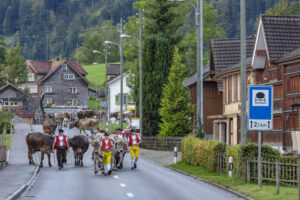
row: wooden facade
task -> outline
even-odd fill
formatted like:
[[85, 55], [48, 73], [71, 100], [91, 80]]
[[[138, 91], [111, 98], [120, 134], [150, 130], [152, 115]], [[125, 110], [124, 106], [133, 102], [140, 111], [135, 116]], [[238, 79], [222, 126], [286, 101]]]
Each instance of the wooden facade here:
[[[204, 81], [203, 88], [203, 115], [204, 119], [203, 120], [205, 133], [208, 134], [212, 135], [213, 133], [213, 119], [209, 119], [208, 116], [213, 115], [217, 115], [222, 114], [222, 94], [218, 91], [217, 82], [211, 81]], [[188, 87], [190, 92], [191, 98], [191, 102], [194, 106], [196, 113], [197, 97], [197, 84], [195, 83]]]

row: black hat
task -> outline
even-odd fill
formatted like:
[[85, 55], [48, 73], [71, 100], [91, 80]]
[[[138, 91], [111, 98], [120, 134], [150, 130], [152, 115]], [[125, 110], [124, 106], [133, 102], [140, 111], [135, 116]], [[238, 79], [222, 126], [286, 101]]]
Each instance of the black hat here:
[[110, 135], [106, 132], [105, 131], [104, 136], [108, 136]]
[[64, 132], [64, 130], [63, 129], [59, 129], [58, 133], [59, 132]]

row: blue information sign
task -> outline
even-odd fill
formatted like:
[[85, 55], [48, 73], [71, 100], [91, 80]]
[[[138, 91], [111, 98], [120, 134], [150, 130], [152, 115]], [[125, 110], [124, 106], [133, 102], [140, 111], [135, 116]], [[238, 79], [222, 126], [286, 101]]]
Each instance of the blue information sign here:
[[249, 105], [249, 112], [248, 129], [251, 130], [271, 130], [273, 127], [273, 88], [270, 86], [249, 86], [249, 93], [248, 97]]

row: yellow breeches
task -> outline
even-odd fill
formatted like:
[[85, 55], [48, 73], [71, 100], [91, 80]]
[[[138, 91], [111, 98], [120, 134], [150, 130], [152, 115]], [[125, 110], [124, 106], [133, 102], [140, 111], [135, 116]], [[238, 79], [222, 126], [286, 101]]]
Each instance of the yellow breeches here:
[[139, 146], [137, 145], [132, 145], [134, 146], [130, 146], [130, 150], [131, 158], [134, 159], [134, 158], [138, 159], [139, 157]]
[[112, 152], [111, 151], [107, 152], [108, 151], [103, 151], [102, 154], [102, 158], [104, 166], [106, 164], [110, 164], [111, 162], [111, 156]]

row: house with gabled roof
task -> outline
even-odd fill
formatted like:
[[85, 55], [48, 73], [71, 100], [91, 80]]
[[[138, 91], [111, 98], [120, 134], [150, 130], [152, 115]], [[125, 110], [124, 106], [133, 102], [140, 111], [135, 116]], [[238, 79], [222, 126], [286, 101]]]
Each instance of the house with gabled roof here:
[[43, 104], [46, 110], [51, 110], [51, 112], [57, 112], [61, 109], [76, 109], [87, 108], [88, 104], [88, 88], [89, 82], [86, 78], [87, 73], [78, 63], [71, 61], [58, 60], [56, 61], [39, 61], [27, 60], [26, 62], [29, 70], [27, 83], [26, 83], [21, 86], [25, 89], [28, 88], [28, 94], [36, 99], [40, 99], [43, 92], [45, 93]]

